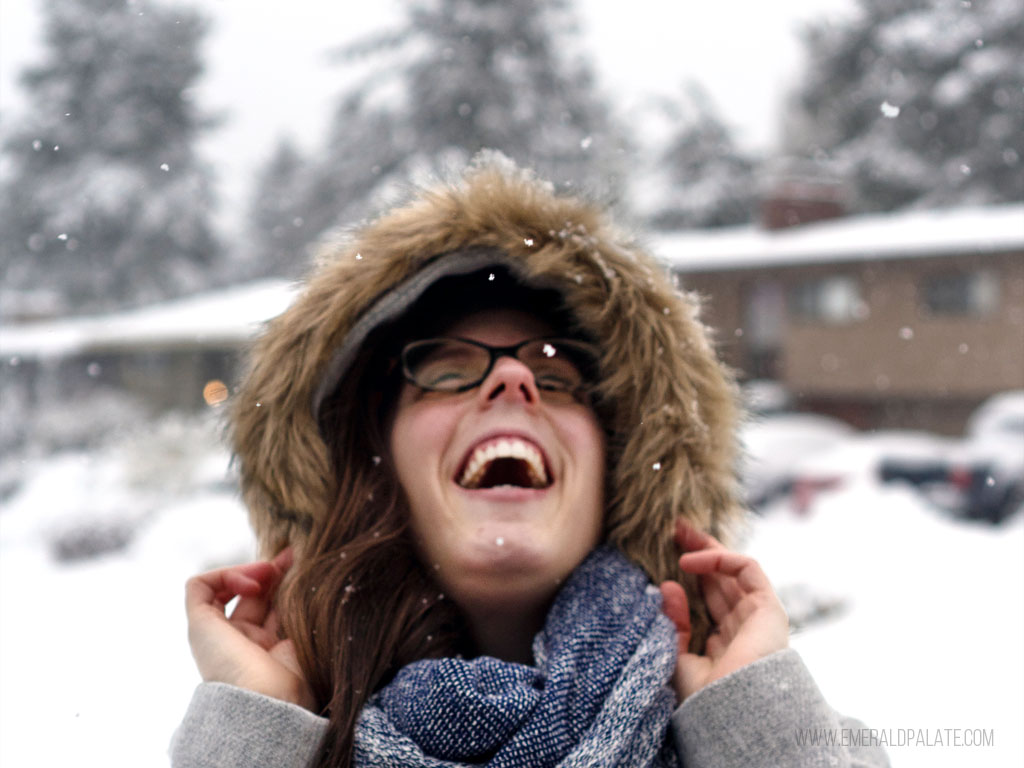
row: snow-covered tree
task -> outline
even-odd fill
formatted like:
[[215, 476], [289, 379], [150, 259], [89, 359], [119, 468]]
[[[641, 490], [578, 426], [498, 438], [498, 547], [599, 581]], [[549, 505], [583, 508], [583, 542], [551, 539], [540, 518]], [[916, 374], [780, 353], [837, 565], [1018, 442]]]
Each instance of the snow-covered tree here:
[[404, 20], [398, 28], [351, 45], [338, 53], [339, 65], [359, 74], [338, 105], [323, 148], [309, 164], [305, 191], [294, 215], [303, 219], [303, 231], [312, 239], [334, 224], [359, 218], [393, 200], [393, 192], [412, 176], [445, 173], [465, 165], [480, 149], [495, 149], [552, 180], [609, 199], [620, 181], [621, 144], [577, 44], [577, 32], [568, 0], [405, 0]]
[[30, 105], [3, 138], [1, 273], [7, 299], [30, 291], [48, 294], [56, 311], [88, 311], [153, 300], [195, 289], [207, 284], [221, 254], [211, 226], [210, 174], [194, 153], [194, 140], [210, 123], [197, 109], [190, 90], [202, 71], [198, 48], [207, 24], [197, 12], [141, 0], [47, 0], [42, 6], [45, 22], [45, 60], [21, 74]]
[[269, 162], [259, 174], [248, 212], [250, 249], [245, 262], [246, 276], [252, 278], [271, 275], [294, 277], [300, 276], [307, 261], [304, 257], [305, 248], [309, 241], [308, 224], [302, 214], [305, 194], [304, 186], [307, 170], [305, 162], [292, 142], [281, 140]]
[[756, 203], [755, 160], [738, 148], [728, 127], [719, 116], [708, 93], [696, 83], [689, 83], [678, 100], [662, 102], [659, 106], [663, 119], [669, 122], [669, 135], [661, 150], [654, 153], [654, 164], [641, 183], [645, 189], [638, 191], [649, 223], [660, 229], [674, 229], [727, 226], [748, 222], [753, 215]]
[[796, 106], [801, 115], [793, 123], [788, 150], [836, 162], [850, 178], [861, 210], [886, 210], [908, 205], [927, 207], [952, 204], [1024, 200], [1024, 21], [1024, 6], [1017, 0], [858, 0], [858, 14], [842, 22], [812, 25], [805, 34], [809, 60]]

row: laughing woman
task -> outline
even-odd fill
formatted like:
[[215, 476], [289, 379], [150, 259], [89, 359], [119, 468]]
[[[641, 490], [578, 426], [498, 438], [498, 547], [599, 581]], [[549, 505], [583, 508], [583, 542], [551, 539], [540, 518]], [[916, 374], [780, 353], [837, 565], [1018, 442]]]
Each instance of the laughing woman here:
[[842, 728], [787, 641], [787, 617], [757, 563], [720, 545], [741, 515], [733, 473], [736, 415], [730, 376], [714, 357], [690, 297], [675, 292], [657, 264], [616, 235], [595, 208], [553, 195], [546, 186], [500, 163], [483, 162], [456, 185], [426, 191], [329, 252], [296, 304], [274, 321], [254, 351], [252, 370], [234, 400], [232, 427], [246, 503], [266, 561], [212, 571], [188, 581], [189, 640], [203, 680], [171, 745], [174, 766], [593, 766], [886, 765], [885, 755], [867, 748], [800, 747], [797, 730]]

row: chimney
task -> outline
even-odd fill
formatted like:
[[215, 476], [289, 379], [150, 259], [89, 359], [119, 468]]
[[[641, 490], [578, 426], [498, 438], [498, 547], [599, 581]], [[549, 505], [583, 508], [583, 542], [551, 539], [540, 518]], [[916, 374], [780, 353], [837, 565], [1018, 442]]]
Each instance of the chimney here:
[[769, 231], [842, 217], [846, 213], [846, 186], [815, 162], [790, 159], [780, 161], [764, 175], [761, 185], [760, 218], [762, 226]]

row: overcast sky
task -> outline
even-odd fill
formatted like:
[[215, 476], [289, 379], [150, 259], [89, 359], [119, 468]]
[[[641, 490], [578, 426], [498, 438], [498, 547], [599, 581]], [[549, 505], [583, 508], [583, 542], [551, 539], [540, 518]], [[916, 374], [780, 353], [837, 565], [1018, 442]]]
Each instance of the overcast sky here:
[[[655, 94], [670, 94], [691, 78], [705, 85], [742, 145], [757, 150], [774, 144], [784, 95], [794, 82], [803, 58], [797, 30], [808, 20], [850, 13], [855, 0], [719, 0], [712, 2], [689, 0], [576, 0], [577, 14], [603, 90], [629, 114], [629, 107]], [[307, 149], [315, 146], [324, 130], [339, 87], [339, 71], [329, 65], [327, 50], [385, 25], [398, 14], [398, 0], [341, 3], [336, 0], [207, 0], [200, 4], [215, 21], [204, 50], [209, 70], [201, 87], [201, 104], [226, 116], [225, 124], [204, 141], [204, 154], [217, 165], [226, 223], [240, 203], [256, 169], [265, 160], [278, 136], [289, 135]], [[0, 0], [0, 119], [7, 120], [24, 102], [15, 83], [18, 70], [40, 56], [38, 0]]]

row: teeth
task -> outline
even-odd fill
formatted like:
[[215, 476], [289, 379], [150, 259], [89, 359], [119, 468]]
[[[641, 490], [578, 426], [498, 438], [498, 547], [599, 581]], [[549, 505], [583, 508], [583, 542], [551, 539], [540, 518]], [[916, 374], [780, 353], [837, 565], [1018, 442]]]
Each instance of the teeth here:
[[543, 461], [539, 451], [527, 442], [514, 438], [503, 438], [484, 446], [478, 447], [471, 456], [459, 480], [460, 485], [467, 488], [477, 488], [489, 464], [497, 458], [515, 458], [523, 460], [529, 468], [531, 482], [534, 487], [542, 487], [547, 485], [548, 480]]

